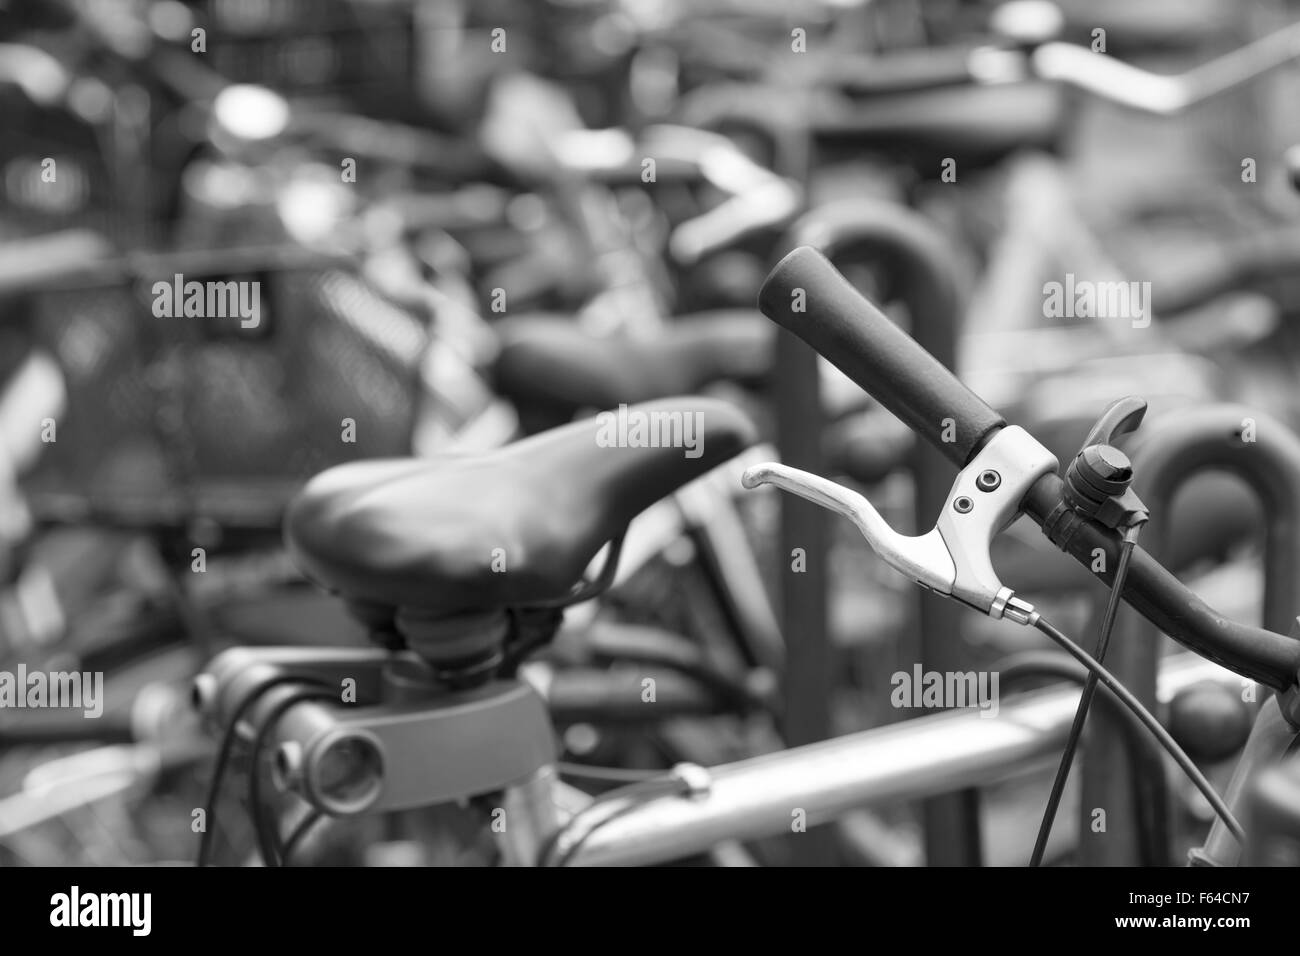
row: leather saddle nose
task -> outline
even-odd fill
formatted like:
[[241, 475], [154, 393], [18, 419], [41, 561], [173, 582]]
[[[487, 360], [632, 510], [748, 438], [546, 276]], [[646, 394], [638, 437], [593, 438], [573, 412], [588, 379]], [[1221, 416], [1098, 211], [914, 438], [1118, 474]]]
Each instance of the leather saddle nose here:
[[542, 433], [482, 455], [364, 461], [333, 467], [311, 480], [288, 507], [284, 534], [292, 557], [312, 580], [350, 600], [434, 616], [544, 604], [565, 598], [598, 551], [646, 507], [756, 442], [755, 428], [743, 413], [723, 401], [686, 397], [634, 405]]

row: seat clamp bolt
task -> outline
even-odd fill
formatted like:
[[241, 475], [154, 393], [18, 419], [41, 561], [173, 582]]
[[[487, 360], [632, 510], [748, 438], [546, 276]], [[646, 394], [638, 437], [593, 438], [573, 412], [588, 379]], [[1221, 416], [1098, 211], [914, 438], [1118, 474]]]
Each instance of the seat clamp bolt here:
[[676, 764], [672, 769], [671, 774], [685, 786], [686, 796], [692, 799], [702, 799], [708, 796], [712, 789], [713, 779], [708, 769], [697, 764], [685, 762]]

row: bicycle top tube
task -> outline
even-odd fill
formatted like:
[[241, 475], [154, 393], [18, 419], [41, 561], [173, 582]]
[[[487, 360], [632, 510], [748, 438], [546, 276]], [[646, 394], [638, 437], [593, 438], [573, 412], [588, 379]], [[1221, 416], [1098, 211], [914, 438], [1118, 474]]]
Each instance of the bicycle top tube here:
[[[759, 306], [769, 318], [798, 335], [959, 467], [964, 467], [995, 434], [1008, 423], [856, 290], [821, 253], [807, 246], [795, 249], [776, 265], [760, 290]], [[1228, 620], [1205, 603], [1147, 552], [1135, 548], [1123, 592], [1126, 601], [1162, 631], [1210, 660], [1281, 692], [1296, 685], [1300, 666], [1300, 642], [1265, 629]], [[1110, 584], [1119, 548], [1119, 536], [1062, 508], [1062, 478], [1051, 472], [1040, 477], [1025, 494], [1021, 507], [1056, 545], [1091, 569], [1098, 549], [1106, 555], [1105, 570], [1092, 573]]]

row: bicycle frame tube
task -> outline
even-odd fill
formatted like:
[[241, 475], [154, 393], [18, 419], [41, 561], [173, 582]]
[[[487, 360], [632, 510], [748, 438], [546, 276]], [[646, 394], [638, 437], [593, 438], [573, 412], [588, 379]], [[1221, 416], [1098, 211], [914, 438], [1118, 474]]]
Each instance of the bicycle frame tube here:
[[[1281, 759], [1297, 735], [1295, 730], [1283, 717], [1276, 697], [1269, 697], [1262, 707], [1248, 740], [1227, 787], [1225, 800], [1234, 815], [1240, 819], [1250, 796], [1250, 789], [1262, 769], [1275, 764]], [[1216, 818], [1204, 845], [1189, 852], [1189, 860], [1192, 865], [1209, 866], [1234, 866], [1238, 864], [1243, 849], [1221, 820]]]
[[[1078, 688], [1058, 686], [1002, 703], [997, 717], [984, 718], [976, 711], [951, 711], [709, 769], [711, 787], [701, 796], [662, 795], [628, 806], [589, 833], [576, 849], [562, 832], [557, 843], [558, 854], [570, 853], [570, 865], [645, 865], [682, 859], [728, 839], [752, 839], [790, 833], [800, 810], [810, 828], [867, 804], [890, 800], [914, 800], [988, 783], [1030, 766], [1062, 746], [1080, 696]], [[1186, 687], [1207, 680], [1238, 686], [1241, 678], [1192, 654], [1180, 654], [1166, 660], [1160, 675], [1160, 698], [1165, 701]]]
[[[785, 662], [785, 647], [781, 630], [756, 558], [748, 540], [735, 498], [735, 490], [740, 487], [739, 466], [758, 459], [756, 454], [746, 453], [675, 492], [674, 500], [681, 511], [687, 531], [694, 540], [705, 571], [721, 605], [740, 641], [749, 664], [761, 666], [779, 674]], [[766, 453], [766, 447], [754, 450]]]
[[693, 543], [699, 564], [739, 646], [735, 649], [747, 664], [780, 673], [785, 661], [785, 646], [780, 627], [755, 554], [746, 536], [737, 501], [741, 473], [752, 464], [775, 456], [771, 446], [763, 444], [751, 448], [683, 487], [645, 511], [629, 527], [616, 571], [615, 584], [626, 582], [654, 556], [662, 553], [685, 536]]
[[[570, 814], [560, 806], [562, 799], [557, 799], [557, 788], [562, 785], [553, 767], [543, 767], [519, 784], [504, 791], [502, 818], [511, 839], [498, 841], [502, 854], [502, 863], [507, 866], [519, 866], [539, 857], [549, 838]], [[494, 813], [493, 828], [498, 823]]]

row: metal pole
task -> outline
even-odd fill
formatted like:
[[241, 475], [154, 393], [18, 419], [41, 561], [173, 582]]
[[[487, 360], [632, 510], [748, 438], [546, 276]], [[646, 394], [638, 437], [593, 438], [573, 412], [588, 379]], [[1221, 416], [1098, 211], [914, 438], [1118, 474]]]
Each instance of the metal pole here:
[[[922, 347], [951, 370], [955, 365], [958, 325], [964, 309], [960, 283], [954, 268], [955, 257], [942, 236], [920, 214], [897, 204], [879, 200], [842, 202], [807, 214], [793, 227], [794, 245], [813, 245], [835, 262], [847, 260], [878, 262], [887, 267], [892, 286], [884, 298], [902, 301], [911, 319], [911, 334]], [[929, 865], [974, 866], [981, 862], [981, 841], [977, 794], [970, 792], [942, 796], [923, 804], [926, 856]], [[962, 609], [953, 602], [922, 591], [918, 597], [918, 640], [904, 651], [933, 671], [966, 671], [967, 659], [961, 639]], [[918, 442], [909, 463], [914, 482], [915, 530], [919, 533], [930, 529], [945, 504], [953, 479], [951, 468], [937, 451]]]
[[[639, 795], [584, 836], [571, 836], [582, 841], [567, 860], [572, 865], [648, 865], [683, 859], [729, 839], [751, 840], [790, 832], [792, 817], [800, 810], [811, 827], [872, 803], [916, 799], [988, 783], [1033, 767], [1059, 750], [1068, 732], [1081, 693], [1077, 687], [1060, 685], [1002, 701], [997, 717], [983, 717], [978, 710], [949, 711], [708, 769], [708, 789], [698, 794]], [[1160, 698], [1167, 701], [1183, 689], [1205, 681], [1237, 687], [1240, 677], [1189, 652], [1164, 659], [1160, 676]], [[563, 835], [556, 847], [562, 855], [571, 849]]]
[[[782, 692], [784, 703], [781, 734], [789, 747], [823, 741], [831, 735], [828, 693], [832, 685], [832, 658], [828, 627], [829, 577], [828, 573], [829, 517], [823, 509], [789, 496], [780, 496], [780, 617], [786, 650]], [[825, 424], [820, 392], [818, 355], [795, 336], [783, 330], [777, 334], [773, 395], [776, 408], [777, 449], [782, 462], [820, 475], [827, 470], [821, 441]], [[776, 173], [806, 183], [810, 164], [808, 139], [802, 130], [770, 123], [765, 131], [771, 136]], [[796, 865], [829, 865], [837, 862], [835, 833], [823, 829], [806, 831], [790, 842], [791, 860]]]
[[[822, 741], [831, 735], [828, 693], [833, 684], [828, 623], [829, 577], [828, 573], [829, 515], [824, 509], [789, 495], [780, 497], [781, 620], [787, 649], [782, 693], [786, 703], [782, 724], [783, 737], [790, 747]], [[778, 447], [782, 462], [818, 475], [826, 471], [821, 442], [824, 425], [819, 386], [818, 358], [815, 352], [790, 332], [781, 330], [777, 344], [775, 394]], [[826, 830], [809, 830], [790, 843], [794, 862], [800, 865], [828, 865], [835, 860], [833, 834]]]

